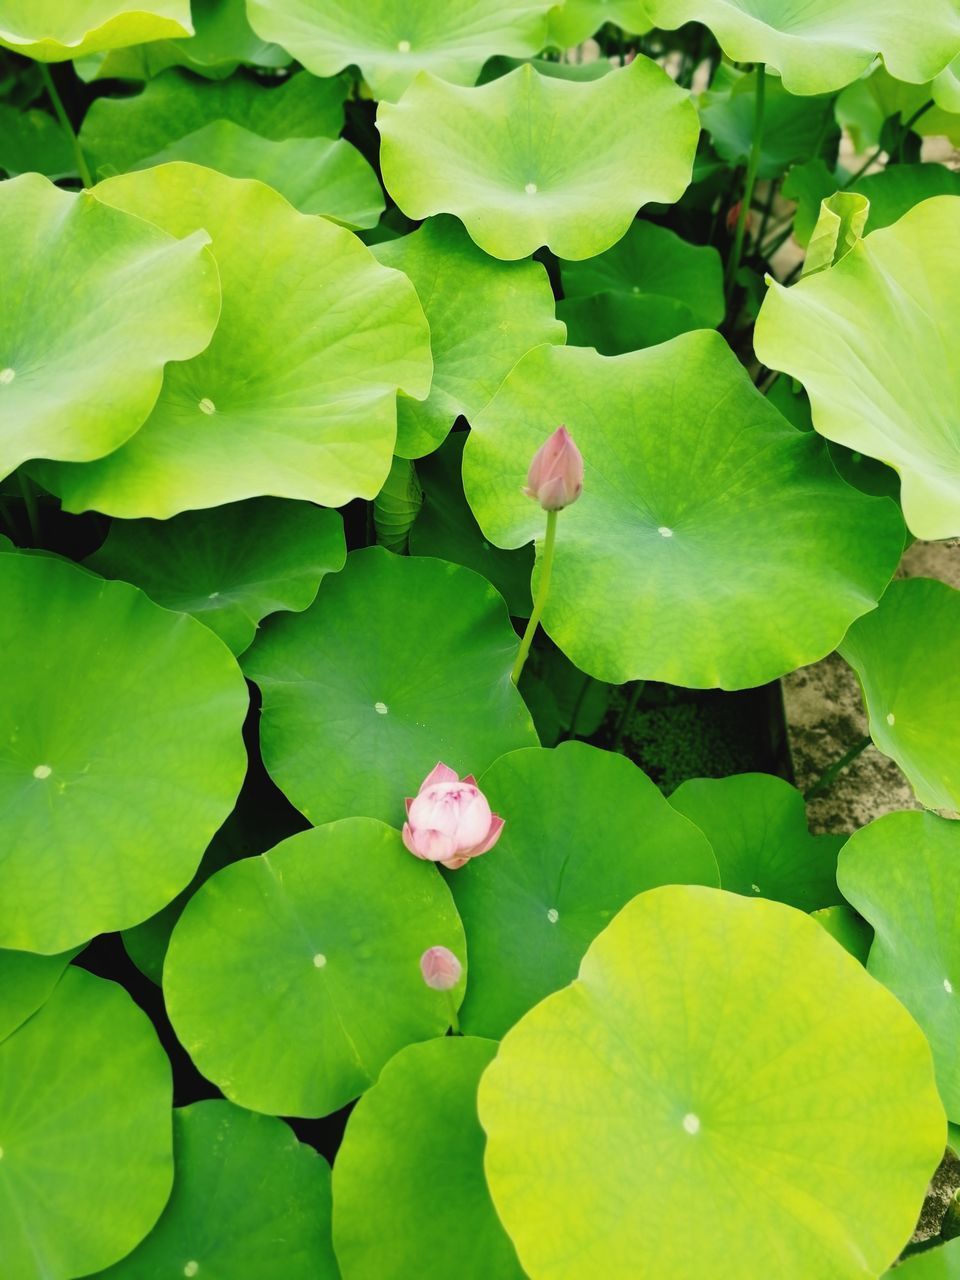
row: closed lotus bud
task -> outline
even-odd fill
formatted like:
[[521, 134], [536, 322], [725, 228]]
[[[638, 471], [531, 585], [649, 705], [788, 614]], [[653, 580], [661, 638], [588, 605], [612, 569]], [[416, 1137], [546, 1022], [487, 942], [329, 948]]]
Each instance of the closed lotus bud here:
[[530, 466], [524, 493], [539, 502], [545, 511], [558, 511], [578, 500], [583, 488], [584, 468], [583, 458], [566, 427], [561, 424], [535, 454]]
[[456, 956], [445, 946], [433, 946], [423, 953], [420, 962], [421, 973], [427, 986], [434, 990], [447, 991], [456, 986], [462, 976], [462, 965]]
[[402, 830], [403, 842], [408, 850], [421, 859], [439, 863], [451, 870], [459, 869], [469, 860], [488, 851], [498, 840], [504, 824], [503, 819], [492, 813], [488, 803], [471, 775], [461, 780], [455, 771], [439, 762], [423, 781], [416, 798], [406, 798], [407, 818]]

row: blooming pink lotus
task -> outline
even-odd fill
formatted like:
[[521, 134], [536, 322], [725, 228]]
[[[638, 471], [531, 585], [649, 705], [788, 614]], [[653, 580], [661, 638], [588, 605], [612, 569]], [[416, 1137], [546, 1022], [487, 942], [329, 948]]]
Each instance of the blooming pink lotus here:
[[582, 456], [566, 427], [561, 425], [551, 435], [535, 454], [531, 462], [524, 493], [539, 502], [542, 508], [548, 512], [560, 510], [576, 501], [583, 490], [584, 465]]
[[408, 850], [421, 859], [439, 863], [451, 870], [459, 869], [469, 860], [486, 852], [497, 842], [505, 821], [491, 812], [488, 802], [478, 787], [474, 777], [468, 776], [461, 780], [455, 771], [439, 762], [423, 781], [415, 799], [406, 798], [407, 818], [402, 830], [403, 842]]

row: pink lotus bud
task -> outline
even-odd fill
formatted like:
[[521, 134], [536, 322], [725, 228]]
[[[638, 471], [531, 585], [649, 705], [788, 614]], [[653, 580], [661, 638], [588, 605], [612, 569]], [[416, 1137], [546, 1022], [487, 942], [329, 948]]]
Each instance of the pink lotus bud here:
[[445, 946], [433, 946], [423, 953], [420, 962], [421, 973], [427, 986], [434, 990], [447, 991], [456, 986], [462, 976], [462, 965], [456, 956]]
[[523, 490], [526, 495], [538, 501], [543, 509], [549, 511], [560, 510], [576, 501], [582, 492], [584, 472], [583, 458], [566, 427], [561, 424], [534, 455], [528, 472], [527, 485]]
[[497, 842], [504, 824], [503, 819], [491, 813], [488, 803], [471, 775], [460, 780], [456, 772], [439, 762], [422, 783], [415, 799], [406, 798], [407, 818], [402, 830], [402, 838], [407, 849], [419, 858], [439, 863], [451, 870], [459, 869], [470, 859], [486, 852]]

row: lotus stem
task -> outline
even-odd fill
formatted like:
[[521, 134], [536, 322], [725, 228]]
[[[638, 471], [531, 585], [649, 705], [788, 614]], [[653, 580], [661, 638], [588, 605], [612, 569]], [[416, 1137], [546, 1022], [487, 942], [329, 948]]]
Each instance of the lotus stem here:
[[64, 107], [48, 66], [43, 62], [37, 63], [48, 96], [52, 104], [58, 119], [67, 134], [70, 141], [76, 162], [78, 172], [85, 188], [90, 188], [94, 185], [89, 168], [77, 135]]
[[517, 686], [531, 647], [533, 639], [541, 618], [549, 590], [552, 573], [556, 538], [558, 510], [549, 510], [547, 514], [547, 520], [542, 562], [542, 569], [532, 612], [523, 636], [511, 676], [512, 682]]

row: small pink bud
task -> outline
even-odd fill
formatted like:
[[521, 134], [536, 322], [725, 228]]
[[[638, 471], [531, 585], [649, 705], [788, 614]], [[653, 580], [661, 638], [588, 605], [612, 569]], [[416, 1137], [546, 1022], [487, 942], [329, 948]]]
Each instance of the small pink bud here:
[[447, 991], [456, 986], [462, 976], [462, 965], [456, 956], [445, 946], [434, 946], [424, 952], [420, 961], [421, 971], [425, 984], [433, 990]]
[[576, 501], [582, 492], [584, 472], [583, 458], [566, 427], [561, 424], [534, 455], [529, 469], [526, 486], [522, 491], [528, 496], [538, 501], [543, 509], [549, 511], [560, 510]]
[[402, 837], [405, 847], [418, 858], [440, 863], [452, 871], [460, 868], [470, 859], [486, 852], [497, 842], [504, 824], [503, 819], [491, 813], [490, 806], [471, 775], [461, 780], [455, 771], [439, 762], [423, 781], [416, 797], [406, 799], [407, 821], [403, 824]]

